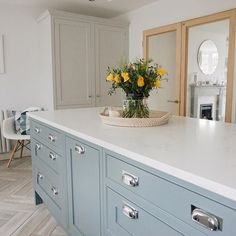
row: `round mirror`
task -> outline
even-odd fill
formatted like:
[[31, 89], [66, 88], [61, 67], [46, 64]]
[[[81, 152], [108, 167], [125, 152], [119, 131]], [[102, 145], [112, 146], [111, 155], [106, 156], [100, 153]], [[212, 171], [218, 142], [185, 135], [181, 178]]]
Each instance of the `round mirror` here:
[[206, 75], [210, 75], [214, 73], [217, 67], [219, 57], [218, 50], [215, 44], [212, 40], [206, 40], [204, 41], [203, 41], [199, 48], [198, 53], [198, 63], [199, 67], [204, 74]]

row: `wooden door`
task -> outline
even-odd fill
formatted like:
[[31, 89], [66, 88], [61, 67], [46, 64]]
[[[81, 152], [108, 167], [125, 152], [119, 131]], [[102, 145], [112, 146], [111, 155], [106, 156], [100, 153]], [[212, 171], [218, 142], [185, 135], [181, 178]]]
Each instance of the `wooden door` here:
[[56, 108], [63, 108], [86, 107], [93, 106], [95, 102], [93, 81], [94, 75], [94, 62], [93, 55], [92, 24], [84, 22], [80, 22], [65, 20], [56, 20], [55, 25], [55, 73], [56, 103]]
[[[236, 10], [231, 10], [229, 11], [223, 12], [190, 20], [182, 23], [182, 49], [181, 56], [182, 54], [181, 77], [181, 100], [183, 101], [181, 105], [181, 115], [189, 115], [188, 112], [190, 105], [188, 105], [188, 100], [190, 100], [188, 95], [189, 85], [188, 87], [189, 67], [190, 57], [191, 51], [189, 50], [189, 46], [191, 42], [191, 32], [194, 28], [206, 25], [213, 25], [222, 22], [227, 22], [225, 28], [227, 39], [225, 43], [227, 46], [227, 54], [225, 60], [226, 83], [225, 100], [224, 112], [222, 120], [226, 122], [232, 122], [233, 98], [234, 76], [235, 71], [234, 67], [235, 59], [235, 40], [236, 18]], [[216, 80], [217, 85], [217, 80], [221, 80], [220, 76], [212, 81]], [[217, 27], [214, 25], [213, 29]], [[215, 33], [219, 33], [219, 29], [218, 31]], [[200, 77], [203, 77], [202, 73]], [[215, 40], [215, 37], [212, 38]]]
[[112, 67], [119, 66], [123, 63], [127, 62], [128, 56], [128, 32], [126, 28], [120, 27], [114, 27], [102, 25], [95, 25], [96, 51], [96, 106], [122, 106], [122, 92], [117, 90], [116, 94], [111, 95], [113, 96], [108, 95], [109, 87], [110, 89], [111, 84], [105, 80], [107, 72], [108, 66]]
[[152, 91], [149, 98], [149, 106], [151, 109], [158, 110], [167, 111], [175, 115], [179, 115], [180, 111], [180, 102], [181, 104], [180, 95], [180, 66], [181, 38], [181, 24], [175, 24], [145, 31], [144, 32], [144, 55], [145, 59], [152, 59], [154, 64], [155, 62], [165, 68], [168, 72], [168, 81], [163, 81], [160, 89]]

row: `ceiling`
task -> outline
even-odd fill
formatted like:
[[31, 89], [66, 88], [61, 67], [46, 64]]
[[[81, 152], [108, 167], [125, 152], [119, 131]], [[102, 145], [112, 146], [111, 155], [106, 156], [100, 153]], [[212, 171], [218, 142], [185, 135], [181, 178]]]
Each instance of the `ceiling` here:
[[154, 2], [159, 0], [97, 0], [93, 1], [85, 0], [0, 0], [0, 4], [17, 5], [32, 7], [43, 8], [45, 9], [50, 8], [54, 8], [59, 10], [63, 10], [77, 13], [103, 17], [109, 18], [114, 17], [129, 11], [136, 9]]

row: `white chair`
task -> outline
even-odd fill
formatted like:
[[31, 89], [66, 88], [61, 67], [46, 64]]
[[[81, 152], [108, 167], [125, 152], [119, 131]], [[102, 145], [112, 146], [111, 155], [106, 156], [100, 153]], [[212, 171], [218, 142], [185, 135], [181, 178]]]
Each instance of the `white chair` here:
[[10, 157], [7, 165], [8, 169], [13, 159], [16, 152], [19, 151], [21, 152], [20, 155], [22, 158], [24, 146], [25, 147], [28, 149], [29, 149], [27, 145], [30, 143], [30, 135], [21, 135], [16, 133], [15, 128], [15, 122], [14, 117], [11, 117], [4, 120], [3, 121], [2, 131], [4, 138], [11, 140], [16, 141], [16, 142], [10, 156]]

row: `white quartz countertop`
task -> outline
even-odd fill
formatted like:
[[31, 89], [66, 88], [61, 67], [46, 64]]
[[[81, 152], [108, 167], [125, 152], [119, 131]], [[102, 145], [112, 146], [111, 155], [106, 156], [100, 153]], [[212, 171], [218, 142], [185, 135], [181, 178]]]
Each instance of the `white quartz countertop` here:
[[100, 108], [87, 108], [83, 109], [62, 110], [31, 113], [30, 117], [88, 141], [108, 149], [156, 169], [216, 193], [232, 200], [236, 201], [236, 125], [211, 121], [180, 117], [172, 117], [169, 124], [157, 127], [143, 128], [134, 128], [114, 127], [103, 124], [99, 116]]

